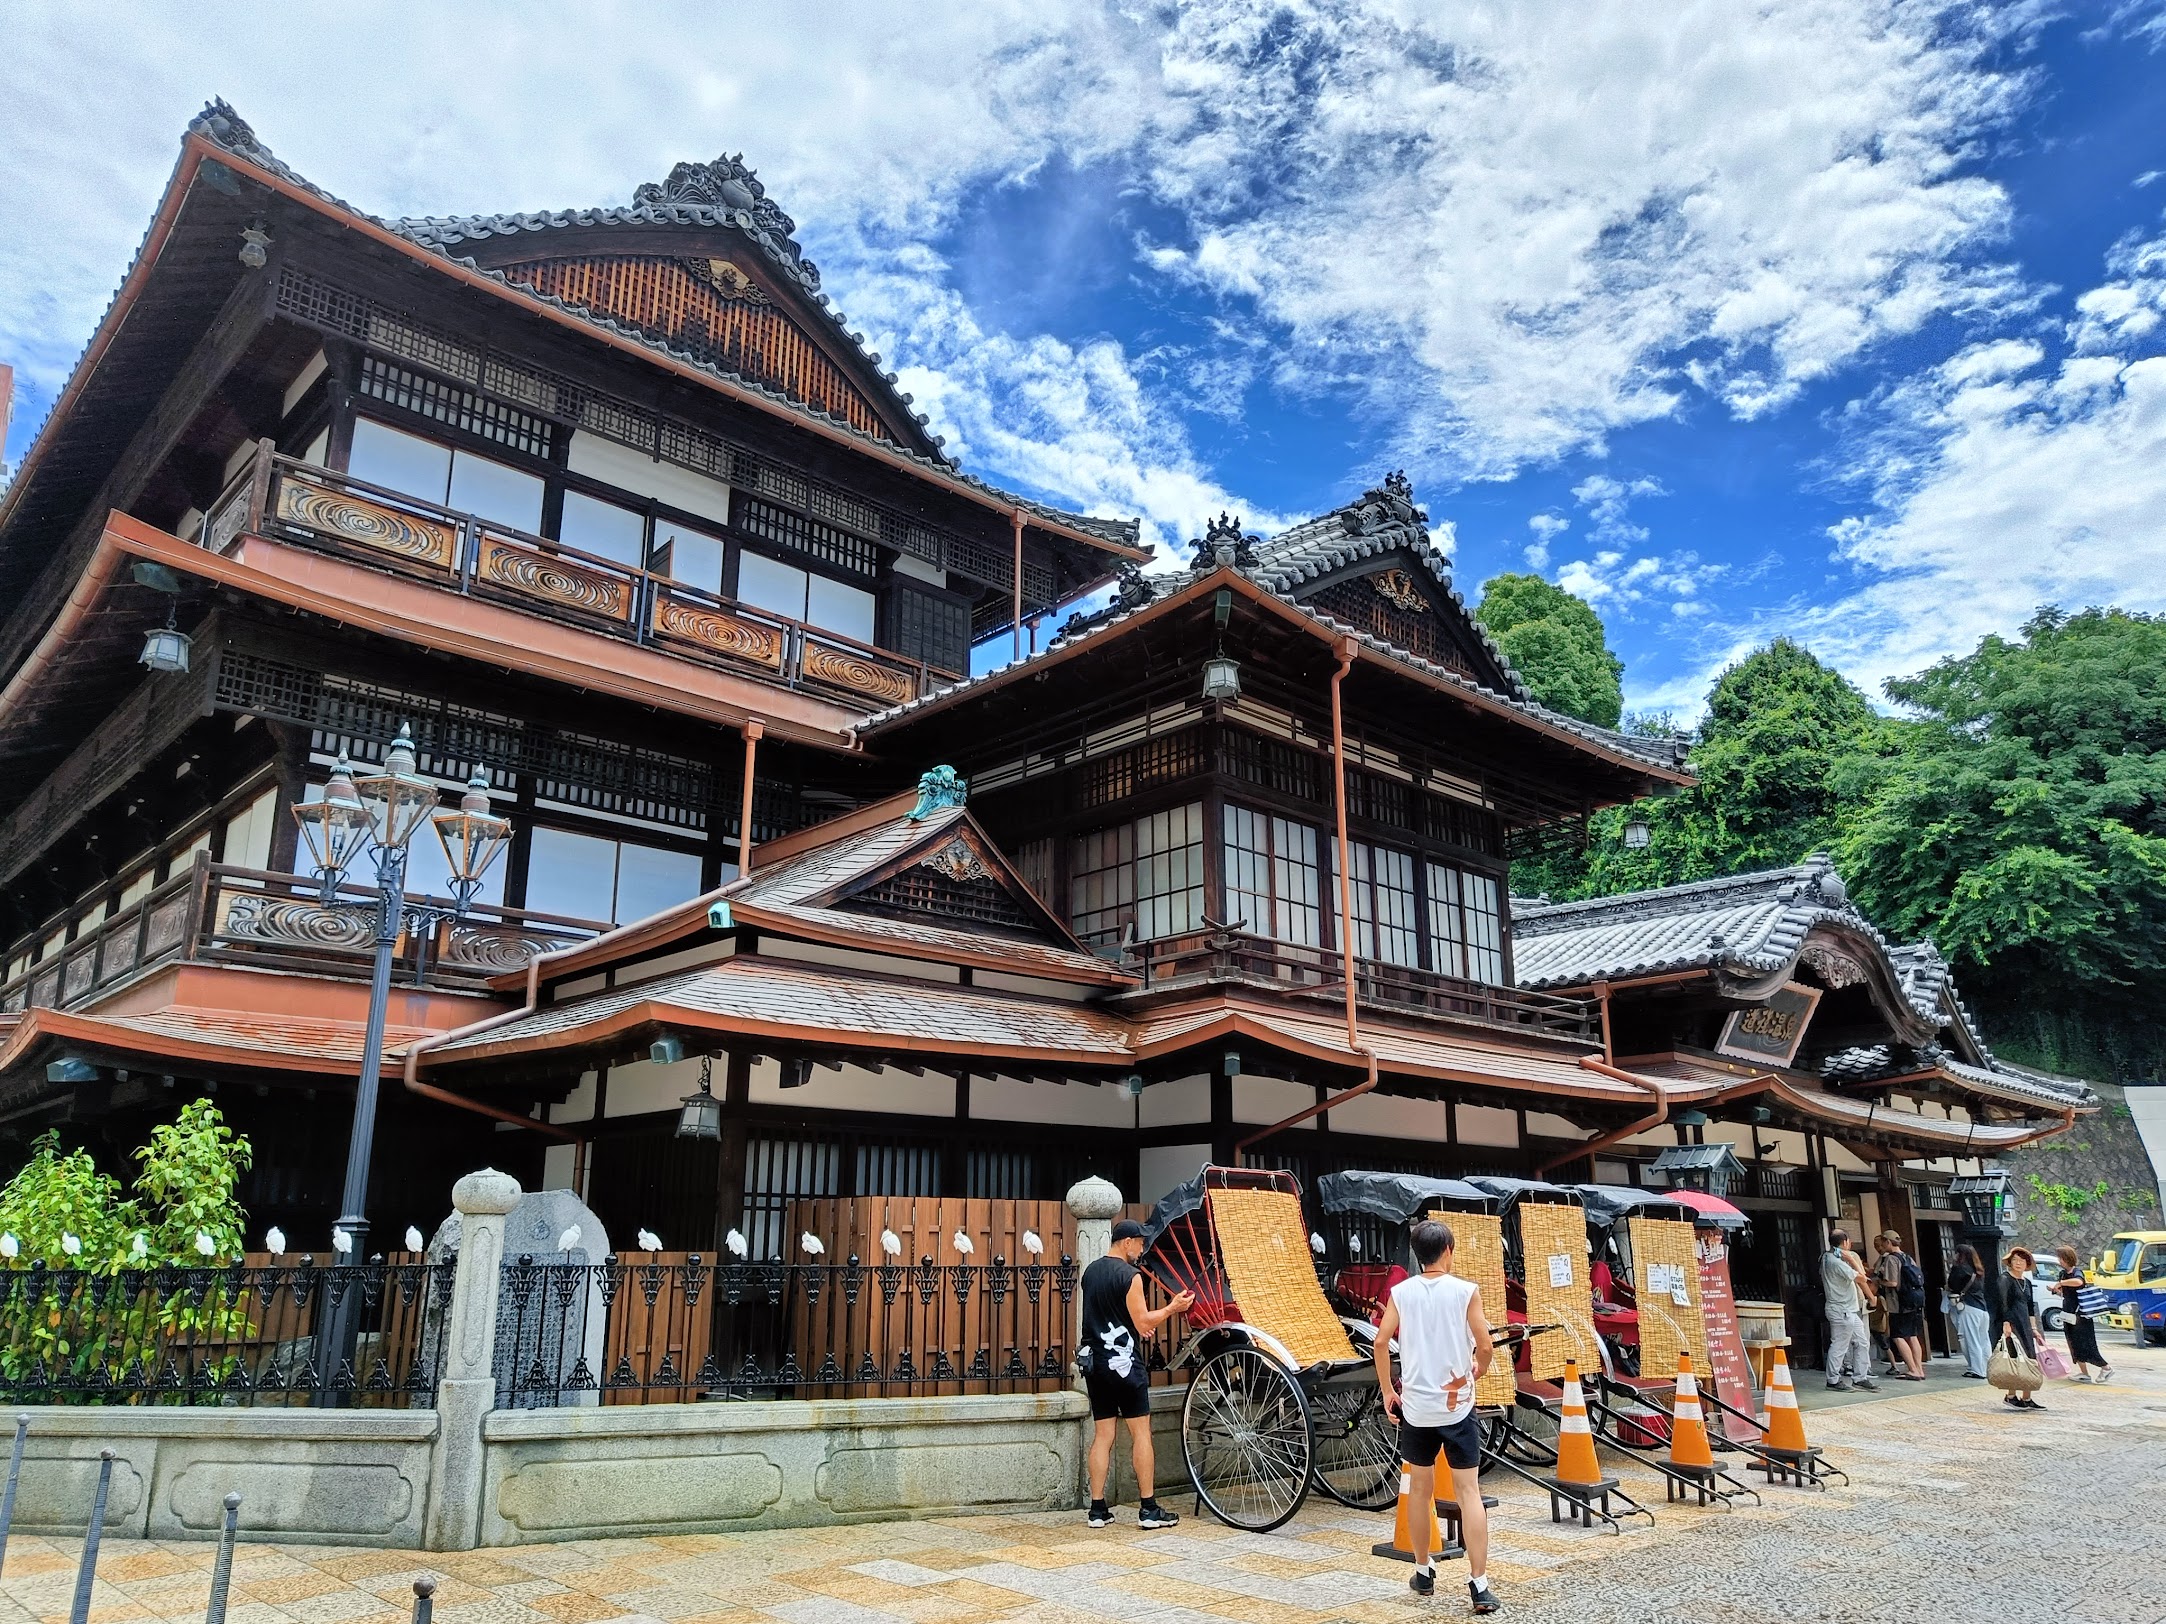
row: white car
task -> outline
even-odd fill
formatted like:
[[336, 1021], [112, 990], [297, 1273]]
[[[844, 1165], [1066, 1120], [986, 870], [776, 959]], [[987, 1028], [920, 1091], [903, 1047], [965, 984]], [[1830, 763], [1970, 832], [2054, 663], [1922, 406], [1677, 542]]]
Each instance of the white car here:
[[2034, 1260], [2034, 1269], [2031, 1278], [2036, 1317], [2047, 1332], [2057, 1332], [2062, 1329], [2065, 1317], [2062, 1297], [2056, 1283], [2062, 1274], [2062, 1267], [2057, 1260], [2040, 1258]]

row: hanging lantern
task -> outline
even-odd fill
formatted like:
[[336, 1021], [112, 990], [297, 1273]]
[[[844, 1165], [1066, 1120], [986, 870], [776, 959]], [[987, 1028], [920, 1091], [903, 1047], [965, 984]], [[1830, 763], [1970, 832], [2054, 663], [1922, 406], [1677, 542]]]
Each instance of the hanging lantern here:
[[170, 604], [165, 626], [148, 632], [138, 662], [151, 671], [159, 673], [186, 673], [190, 668], [192, 638], [176, 629], [174, 608]]
[[1230, 701], [1238, 699], [1241, 691], [1239, 662], [1220, 653], [1205, 662], [1202, 694], [1207, 701]]
[[1624, 825], [1622, 838], [1624, 846], [1631, 850], [1642, 850], [1648, 847], [1651, 841], [1651, 828], [1643, 819], [1633, 818]]
[[679, 1139], [715, 1141], [720, 1140], [721, 1104], [711, 1093], [711, 1057], [703, 1057], [700, 1086], [697, 1092], [684, 1096], [680, 1103], [680, 1116], [674, 1135]]

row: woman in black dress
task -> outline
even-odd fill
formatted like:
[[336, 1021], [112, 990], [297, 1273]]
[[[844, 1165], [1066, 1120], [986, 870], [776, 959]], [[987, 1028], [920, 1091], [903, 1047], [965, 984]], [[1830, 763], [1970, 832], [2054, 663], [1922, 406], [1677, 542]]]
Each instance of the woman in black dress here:
[[[1999, 1337], [2013, 1339], [2025, 1354], [2035, 1361], [2042, 1331], [2037, 1322], [2033, 1287], [2031, 1277], [2035, 1260], [2026, 1248], [2015, 1247], [2004, 1258], [2004, 1273], [1999, 1282], [2001, 1302]], [[2006, 1393], [2004, 1402], [2013, 1407], [2030, 1410], [2043, 1410], [2033, 1396], [2035, 1388]]]
[[2077, 1381], [2104, 1384], [2113, 1372], [2099, 1349], [2095, 1320], [2079, 1311], [2080, 1293], [2089, 1283], [2075, 1248], [2064, 1245], [2056, 1249], [2063, 1270], [2055, 1284], [2062, 1296], [2064, 1317], [2063, 1329], [2070, 1360], [2075, 1367]]

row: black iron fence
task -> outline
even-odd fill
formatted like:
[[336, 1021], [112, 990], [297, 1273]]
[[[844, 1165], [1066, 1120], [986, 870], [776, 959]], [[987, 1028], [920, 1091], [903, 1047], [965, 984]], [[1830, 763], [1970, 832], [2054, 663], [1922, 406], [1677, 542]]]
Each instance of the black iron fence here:
[[733, 1399], [912, 1396], [1053, 1390], [1063, 1385], [1071, 1358], [1077, 1267], [1066, 1255], [1053, 1263], [940, 1264], [934, 1261], [716, 1262], [690, 1253], [670, 1262], [614, 1258], [593, 1265], [518, 1258], [505, 1265], [497, 1329], [498, 1403], [506, 1408]]
[[192, 1405], [427, 1407], [433, 1403], [452, 1286], [453, 1263], [402, 1262], [320, 1265], [311, 1260], [293, 1264], [131, 1268], [111, 1273], [37, 1266], [0, 1272], [0, 1403], [162, 1403]]

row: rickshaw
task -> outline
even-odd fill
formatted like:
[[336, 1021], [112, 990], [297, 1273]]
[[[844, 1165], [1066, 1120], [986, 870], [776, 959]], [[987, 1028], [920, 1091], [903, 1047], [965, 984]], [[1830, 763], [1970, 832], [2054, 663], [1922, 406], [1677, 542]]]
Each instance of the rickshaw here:
[[1192, 1369], [1181, 1417], [1181, 1450], [1199, 1504], [1229, 1526], [1260, 1533], [1280, 1526], [1302, 1507], [1312, 1483], [1332, 1499], [1356, 1509], [1384, 1509], [1396, 1500], [1399, 1474], [1396, 1433], [1382, 1409], [1367, 1337], [1359, 1344], [1327, 1298], [1317, 1276], [1296, 1178], [1288, 1172], [1208, 1166], [1158, 1202], [1146, 1224], [1142, 1270], [1168, 1293], [1194, 1292], [1186, 1318], [1190, 1338], [1170, 1364]]

